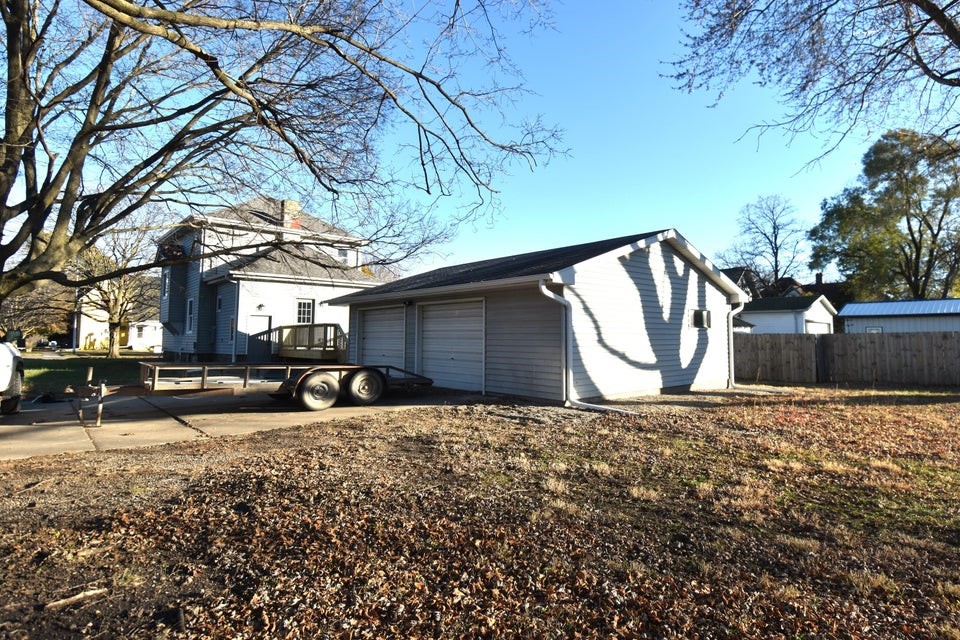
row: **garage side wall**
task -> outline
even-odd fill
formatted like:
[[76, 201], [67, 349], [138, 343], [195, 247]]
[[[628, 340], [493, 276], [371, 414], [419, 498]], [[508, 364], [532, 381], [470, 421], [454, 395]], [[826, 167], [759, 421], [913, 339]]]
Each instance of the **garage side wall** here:
[[[586, 261], [574, 267], [575, 284], [565, 288], [564, 296], [571, 301], [573, 340], [572, 367], [574, 394], [581, 399], [624, 397], [656, 393], [671, 387], [720, 388], [726, 387], [728, 350], [726, 315], [729, 309], [725, 296], [696, 268], [663, 242], [621, 257], [609, 254]], [[697, 328], [693, 311], [709, 311], [709, 328]]]

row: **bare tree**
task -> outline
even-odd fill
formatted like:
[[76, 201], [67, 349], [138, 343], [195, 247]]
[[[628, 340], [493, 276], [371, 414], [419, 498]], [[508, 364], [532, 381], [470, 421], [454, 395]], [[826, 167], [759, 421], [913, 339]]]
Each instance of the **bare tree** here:
[[803, 131], [821, 127], [842, 136], [862, 121], [883, 127], [893, 117], [906, 117], [921, 129], [950, 135], [960, 126], [957, 101], [960, 84], [960, 6], [956, 1], [904, 0], [685, 0], [682, 4], [690, 29], [685, 41], [687, 54], [675, 63], [674, 77], [682, 89], [723, 91], [745, 78], [778, 88], [788, 111], [783, 120], [762, 124]]
[[132, 231], [113, 233], [102, 239], [99, 246], [89, 248], [80, 254], [70, 265], [70, 269], [76, 273], [78, 279], [95, 281], [92, 285], [83, 289], [78, 311], [91, 318], [107, 322], [109, 335], [108, 358], [120, 357], [120, 337], [122, 328], [131, 323], [155, 318], [159, 310], [159, 278], [147, 272], [134, 272], [107, 279], [100, 279], [102, 274], [121, 272], [150, 261], [154, 242], [144, 226]]
[[765, 287], [774, 286], [781, 278], [792, 277], [803, 264], [804, 242], [807, 230], [794, 218], [795, 209], [789, 202], [779, 195], [760, 196], [756, 201], [743, 207], [738, 217], [739, 236], [733, 246], [719, 255], [718, 260], [726, 266], [745, 266], [753, 270]]
[[[62, 267], [146, 206], [179, 210], [233, 204], [259, 193], [312, 195], [311, 210], [326, 209], [333, 224], [375, 241], [381, 262], [390, 262], [446, 235], [449, 224], [482, 215], [495, 199], [494, 177], [516, 159], [532, 163], [551, 154], [557, 133], [535, 118], [523, 123], [504, 117], [521, 88], [502, 79], [518, 76], [505, 52], [501, 29], [506, 25], [536, 26], [545, 18], [538, 1], [480, 0], [408, 4], [399, 0], [317, 0], [300, 4], [267, 0], [184, 0], [178, 3], [133, 3], [126, 0], [6, 0], [0, 5], [5, 31], [6, 68], [0, 92], [5, 107], [0, 166], [0, 299], [43, 279], [79, 287], [156, 265], [140, 264], [91, 277], [74, 278]], [[438, 196], [465, 196], [463, 210], [450, 221], [436, 219], [430, 206]], [[412, 186], [426, 196], [406, 201]]]
[[19, 329], [28, 346], [32, 346], [41, 339], [52, 334], [63, 333], [68, 330], [68, 321], [75, 308], [75, 290], [50, 282], [45, 282], [28, 291], [21, 291], [0, 301], [0, 328], [4, 333], [11, 329]]

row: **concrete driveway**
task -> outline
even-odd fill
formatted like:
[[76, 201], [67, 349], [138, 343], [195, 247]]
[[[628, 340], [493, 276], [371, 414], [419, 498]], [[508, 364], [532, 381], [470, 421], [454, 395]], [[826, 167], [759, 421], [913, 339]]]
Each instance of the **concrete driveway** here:
[[353, 406], [345, 401], [327, 410], [316, 412], [303, 410], [297, 403], [274, 400], [262, 392], [243, 395], [214, 392], [196, 393], [177, 396], [151, 396], [109, 395], [104, 398], [101, 426], [96, 428], [97, 400], [81, 401], [75, 399], [50, 403], [24, 402], [21, 414], [0, 417], [0, 460], [19, 459], [42, 455], [148, 446], [196, 439], [254, 432], [387, 411], [397, 411], [414, 407], [472, 402], [478, 397], [469, 394], [417, 393], [409, 391], [395, 391], [386, 393], [377, 404], [365, 407]]

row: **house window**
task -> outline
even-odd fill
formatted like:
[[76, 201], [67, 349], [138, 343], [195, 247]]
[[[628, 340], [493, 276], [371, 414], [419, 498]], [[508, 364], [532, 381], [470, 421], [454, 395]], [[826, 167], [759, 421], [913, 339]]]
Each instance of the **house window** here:
[[194, 325], [194, 299], [187, 299], [186, 308], [186, 333], [190, 334], [193, 333]]
[[297, 324], [312, 324], [314, 320], [314, 304], [313, 300], [299, 299], [297, 301]]
[[162, 271], [161, 282], [161, 297], [165, 299], [168, 297], [169, 285], [169, 273], [166, 269]]
[[691, 310], [690, 326], [696, 328], [704, 328], [702, 329], [710, 328], [711, 324], [711, 314], [710, 310], [700, 309]]
[[340, 248], [342, 249], [338, 249], [338, 257], [341, 262], [348, 263], [349, 261], [350, 253], [348, 249]]
[[219, 295], [216, 300], [216, 312], [219, 313], [222, 311], [222, 299]]
[[136, 328], [136, 334], [138, 339], [142, 339], [144, 336], [144, 326], [139, 324]]
[[877, 334], [881, 334], [883, 331], [882, 327], [878, 326], [869, 326], [865, 327], [865, 333]]

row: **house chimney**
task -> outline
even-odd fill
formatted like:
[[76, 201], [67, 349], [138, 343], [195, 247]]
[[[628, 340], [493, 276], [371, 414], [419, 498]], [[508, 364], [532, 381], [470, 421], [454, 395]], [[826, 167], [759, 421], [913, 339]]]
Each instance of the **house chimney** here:
[[280, 203], [280, 216], [282, 225], [286, 228], [297, 229], [301, 229], [301, 204], [295, 200], [283, 199]]
[[819, 286], [823, 285], [823, 272], [818, 272], [820, 273], [816, 273], [815, 277], [816, 285]]

